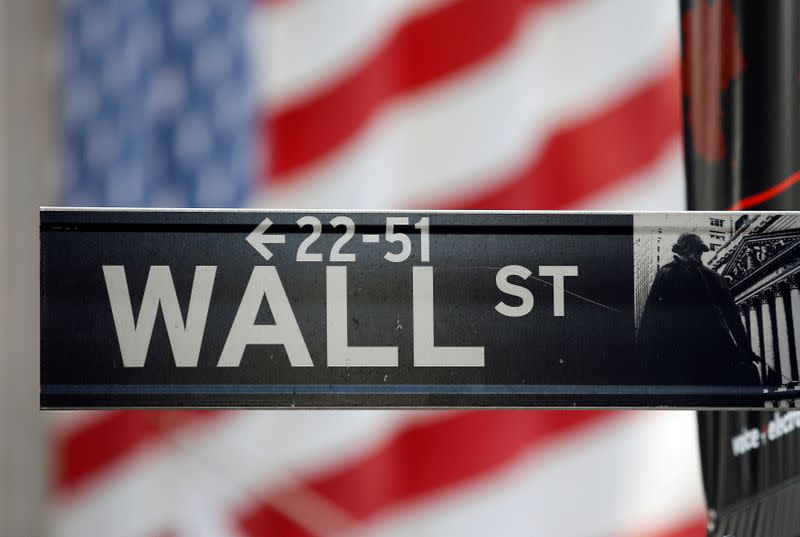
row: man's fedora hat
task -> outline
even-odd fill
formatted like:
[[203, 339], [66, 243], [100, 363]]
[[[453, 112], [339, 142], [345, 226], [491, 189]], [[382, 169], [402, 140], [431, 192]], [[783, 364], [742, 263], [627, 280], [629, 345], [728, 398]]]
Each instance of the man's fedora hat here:
[[706, 252], [710, 250], [698, 235], [693, 233], [684, 233], [679, 236], [677, 241], [672, 248], [673, 252], [681, 255], [690, 254], [696, 252]]

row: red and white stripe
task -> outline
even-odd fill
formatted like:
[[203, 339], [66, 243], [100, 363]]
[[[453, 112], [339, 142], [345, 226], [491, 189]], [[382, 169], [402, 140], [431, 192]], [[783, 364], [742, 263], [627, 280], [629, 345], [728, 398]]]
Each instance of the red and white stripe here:
[[[567, 206], [649, 166], [679, 135], [676, 16], [673, 4], [620, 0], [509, 0], [498, 2], [467, 0], [459, 2], [386, 2], [356, 15], [355, 32], [373, 46], [367, 50], [353, 46], [350, 37], [330, 28], [350, 27], [347, 10], [327, 6], [318, 13], [316, 2], [286, 2], [266, 11], [257, 24], [266, 37], [269, 53], [255, 62], [266, 104], [261, 122], [268, 148], [266, 181], [254, 204], [278, 207], [396, 208], [401, 207], [499, 208], [550, 208]], [[319, 40], [308, 38], [308, 21], [328, 29]], [[672, 208], [683, 202], [674, 195]]]
[[95, 428], [93, 441], [103, 445], [110, 437], [98, 430], [111, 420], [151, 422], [164, 419], [145, 440], [129, 434], [127, 450], [118, 451], [111, 463], [83, 469], [81, 477], [58, 481], [50, 519], [52, 535], [74, 536], [92, 534], [113, 536], [208, 535], [437, 535], [448, 529], [467, 535], [479, 535], [494, 527], [508, 534], [641, 536], [696, 535], [703, 522], [696, 447], [691, 434], [695, 417], [690, 412], [532, 412], [528, 411], [376, 412], [247, 412], [192, 416], [190, 412], [128, 412], [126, 416], [107, 413], [56, 440], [62, 456], [55, 462], [70, 476], [82, 462], [61, 443]]
[[[630, 0], [348, 0], [326, 1], [274, 0], [255, 6], [251, 24], [260, 130], [267, 156], [252, 204], [276, 207], [548, 209], [680, 209], [682, 205], [676, 2]], [[685, 412], [525, 411], [281, 411], [277, 412], [107, 411], [52, 416], [53, 478], [48, 514], [48, 535], [61, 537], [310, 536], [445, 535], [540, 535], [616, 537], [698, 537], [704, 534], [704, 512], [693, 414]]]

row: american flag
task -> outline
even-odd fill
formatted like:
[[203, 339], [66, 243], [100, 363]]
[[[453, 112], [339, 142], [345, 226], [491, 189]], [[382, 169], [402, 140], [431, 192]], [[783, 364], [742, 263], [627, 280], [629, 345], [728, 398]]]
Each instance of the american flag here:
[[[678, 209], [683, 207], [680, 137], [677, 2], [629, 0], [283, 0], [255, 3], [237, 0], [62, 0], [62, 107], [64, 203], [88, 205], [241, 206], [297, 208]], [[682, 537], [704, 535], [704, 512], [694, 415], [686, 412], [524, 411], [104, 411], [55, 413], [48, 416], [52, 475], [46, 510], [48, 536], [185, 537], [435, 535], [484, 536], [488, 534], [593, 537]]]

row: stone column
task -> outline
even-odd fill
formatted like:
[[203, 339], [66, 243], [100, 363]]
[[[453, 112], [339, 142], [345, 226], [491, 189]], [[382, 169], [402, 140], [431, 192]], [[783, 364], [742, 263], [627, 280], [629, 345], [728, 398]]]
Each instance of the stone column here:
[[794, 275], [789, 278], [790, 296], [790, 305], [792, 313], [792, 329], [795, 345], [795, 363], [800, 370], [800, 291], [798, 288], [798, 278]]
[[768, 366], [774, 369], [776, 368], [775, 359], [775, 351], [773, 343], [772, 317], [769, 304], [772, 293], [770, 290], [764, 290], [759, 296], [761, 304], [761, 312], [763, 340], [763, 358]]
[[746, 306], [743, 304], [739, 304], [737, 309], [738, 309], [740, 316], [742, 324], [746, 332], [749, 334], [749, 328], [747, 316], [746, 311]]
[[756, 299], [751, 299], [746, 302], [749, 312], [749, 328], [751, 345], [752, 351], [763, 358], [761, 350], [759, 334], [760, 333], [756, 308]]
[[791, 360], [789, 342], [790, 335], [785, 307], [784, 290], [783, 286], [779, 286], [775, 288], [775, 311], [778, 349], [777, 356], [780, 366], [780, 371], [784, 378], [791, 378]]

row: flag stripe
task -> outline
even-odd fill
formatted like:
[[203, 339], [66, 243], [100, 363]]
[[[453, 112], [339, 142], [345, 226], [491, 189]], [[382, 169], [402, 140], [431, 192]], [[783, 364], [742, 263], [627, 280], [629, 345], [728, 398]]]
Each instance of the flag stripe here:
[[[342, 466], [334, 471], [308, 480], [304, 485], [329, 501], [354, 519], [365, 520], [398, 503], [421, 497], [461, 483], [510, 463], [522, 453], [547, 445], [559, 436], [598, 420], [613, 418], [614, 413], [599, 411], [545, 412], [534, 414], [524, 411], [479, 411], [459, 414], [431, 423], [424, 424], [406, 429], [385, 445], [374, 452]], [[252, 527], [252, 520], [260, 518], [263, 504], [253, 507], [242, 516], [243, 527]], [[274, 502], [267, 501], [268, 510]]]
[[[539, 7], [550, 5], [561, 0], [509, 0], [498, 4], [481, 0], [463, 0], [411, 18], [396, 30], [393, 36], [368, 60], [351, 73], [313, 98], [264, 115], [262, 137], [270, 142], [270, 169], [263, 175], [275, 181], [309, 162], [320, 158], [340, 145], [365, 124], [384, 103], [400, 95], [414, 91], [467, 67], [471, 67], [508, 43], [518, 27], [522, 12], [531, 6]], [[434, 45], [445, 38], [460, 45], [451, 47]]]
[[[632, 534], [628, 537], [706, 537], [706, 516], [699, 512], [695, 517], [682, 521], [675, 521], [675, 525], [671, 527], [662, 529], [661, 531], [648, 532]], [[618, 537], [616, 536], [608, 536], [611, 537]]]
[[[186, 505], [179, 502], [177, 506], [164, 500], [178, 498], [197, 503], [192, 519], [218, 528], [220, 513], [232, 512], [250, 497], [259, 498], [295, 483], [304, 476], [320, 474], [357, 459], [383, 445], [401, 429], [438, 420], [444, 412], [390, 410], [352, 413], [348, 411], [248, 411], [220, 412], [221, 418], [197, 427], [191, 427], [166, 433], [111, 465], [99, 468], [91, 477], [89, 485], [60, 493], [51, 512], [54, 534], [60, 537], [75, 537], [86, 534], [87, 527], [106, 537], [122, 537], [151, 534], [146, 529], [164, 529], [175, 518], [181, 519], [175, 508]], [[111, 514], [124, 505], [139, 505], [135, 523], [120, 524]], [[104, 437], [95, 437], [94, 442], [103, 443]], [[447, 416], [453, 416], [459, 411], [448, 411]]]
[[241, 520], [241, 529], [245, 534], [250, 535], [264, 536], [271, 535], [283, 537], [313, 537], [314, 535], [296, 521], [290, 518], [280, 510], [274, 507], [269, 502], [261, 505], [259, 509]]
[[571, 210], [595, 210], [599, 209], [611, 211], [679, 211], [685, 209], [685, 190], [675, 184], [674, 178], [683, 175], [683, 147], [679, 136], [677, 136], [658, 159], [632, 175], [624, 177], [596, 193], [583, 197], [577, 202], [564, 208]]
[[550, 138], [542, 152], [533, 155], [527, 167], [503, 181], [502, 185], [482, 195], [448, 202], [450, 208], [473, 209], [541, 209], [567, 206], [610, 185], [654, 161], [680, 133], [680, 122], [678, 113], [680, 80], [677, 66], [668, 70], [664, 75], [620, 102], [557, 132]]
[[[372, 56], [404, 22], [413, 16], [437, 9], [445, 3], [452, 3], [458, 0], [382, 0], [378, 2], [364, 2], [360, 0], [338, 0], [334, 2], [291, 2], [254, 9], [250, 24], [251, 44], [254, 75], [254, 96], [257, 102], [266, 102], [274, 109], [308, 98], [350, 73]], [[313, 46], [309, 46], [309, 28], [313, 28]], [[346, 24], [347, 31], [341, 31]]]
[[42, 411], [49, 433], [53, 435], [65, 436], [71, 432], [82, 428], [93, 422], [98, 421], [111, 412], [106, 410], [61, 410], [57, 411]]
[[463, 481], [511, 462], [515, 457], [537, 445], [545, 445], [561, 434], [601, 418], [606, 419], [612, 416], [607, 412], [593, 411], [565, 413], [545, 412], [538, 417], [524, 411], [471, 412], [470, 413], [405, 431], [396, 437], [390, 445], [372, 455], [340, 469], [311, 483], [311, 488], [332, 501], [356, 518], [366, 519], [392, 504], [424, 495], [445, 487], [456, 485]]
[[148, 446], [156, 443], [163, 437], [182, 429], [194, 427], [218, 418], [224, 413], [204, 410], [182, 411], [119, 411], [109, 412], [98, 419], [68, 432], [55, 438], [55, 453], [57, 457], [55, 464], [56, 475], [54, 485], [60, 493], [71, 492], [85, 484], [93, 477]]
[[[693, 431], [694, 416], [689, 412], [654, 415], [650, 412], [608, 412], [562, 428], [560, 432], [525, 439], [522, 450], [513, 449], [493, 467], [481, 472], [484, 450], [495, 451], [494, 443], [509, 444], [506, 436], [527, 437], [539, 419], [556, 421], [588, 418], [575, 412], [518, 412], [519, 423], [512, 415], [493, 418], [490, 410], [479, 420], [468, 414], [469, 433], [456, 432], [455, 438], [448, 436], [440, 446], [426, 440], [407, 451], [396, 451], [396, 460], [383, 471], [366, 474], [357, 469], [358, 479], [343, 479], [346, 474], [371, 462], [384, 451], [402, 446], [402, 434], [388, 446], [333, 473], [321, 474], [298, 487], [309, 487], [352, 518], [350, 532], [365, 537], [376, 535], [435, 535], [447, 530], [464, 536], [481, 535], [490, 521], [503, 511], [503, 529], [509, 534], [524, 534], [526, 529], [536, 529], [545, 535], [577, 536], [586, 534], [652, 537], [698, 520], [703, 499], [699, 484], [699, 462], [694, 443], [686, 441], [686, 433]], [[263, 503], [269, 510], [277, 508], [291, 517], [315, 518], [317, 510], [285, 509], [287, 498], [304, 496], [291, 490], [282, 490]], [[428, 477], [452, 466], [471, 467], [476, 460], [467, 480], [452, 479], [447, 482]], [[261, 535], [264, 530], [255, 522], [265, 515], [252, 507], [243, 514], [242, 525], [249, 535]], [[403, 482], [429, 479], [432, 486], [401, 496], [383, 494], [384, 489], [410, 490]], [[342, 487], [322, 488], [333, 479], [341, 479]], [[647, 490], [659, 489], [659, 494], [636, 495], [636, 491]], [[581, 513], [580, 519], [569, 519], [568, 513]], [[365, 498], [361, 495], [376, 495], [378, 499]], [[670, 463], [680, 459], [681, 468]], [[320, 535], [333, 532], [315, 531]], [[502, 425], [492, 424], [498, 418]]]
[[[389, 208], [427, 207], [439, 204], [450, 205], [453, 196], [465, 197], [485, 192], [526, 166], [540, 152], [554, 131], [602, 112], [665, 76], [669, 69], [678, 78], [673, 36], [641, 1], [629, 6], [641, 20], [653, 19], [657, 29], [645, 32], [635, 25], [616, 32], [597, 28], [597, 22], [618, 15], [620, 1], [600, 0], [589, 4], [567, 3], [525, 19], [512, 45], [488, 61], [466, 73], [396, 101], [342, 147], [325, 159], [310, 161], [303, 170], [267, 184], [253, 203], [270, 207], [367, 208], [378, 206]], [[551, 61], [566, 47], [575, 46], [575, 36], [583, 36], [581, 45], [555, 70]], [[540, 83], [557, 75], [560, 70], [581, 69], [581, 77], [568, 77], [556, 85]], [[636, 41], [638, 45], [634, 53], [614, 56], [618, 42]], [[597, 57], [609, 56], [609, 61], [600, 65], [594, 63]], [[649, 113], [637, 119], [644, 124], [651, 120]], [[316, 129], [325, 130], [328, 124], [319, 124]]]
[[[445, 533], [467, 537], [482, 537], [488, 529], [502, 522], [503, 535], [556, 535], [560, 537], [656, 535], [697, 519], [702, 511], [702, 492], [700, 484], [699, 457], [694, 439], [695, 417], [693, 412], [614, 412], [610, 419], [586, 423], [544, 444], [537, 444], [508, 463], [474, 479], [409, 502], [398, 504], [359, 524], [355, 537], [438, 535]], [[476, 455], [468, 448], [464, 448], [470, 457]], [[538, 419], [537, 413], [529, 413], [532, 420]]]

